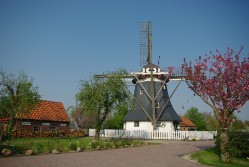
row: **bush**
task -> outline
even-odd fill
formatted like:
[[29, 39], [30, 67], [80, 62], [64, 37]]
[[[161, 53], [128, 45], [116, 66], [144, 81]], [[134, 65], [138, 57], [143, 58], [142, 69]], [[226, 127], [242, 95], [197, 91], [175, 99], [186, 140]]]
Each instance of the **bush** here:
[[226, 150], [229, 152], [231, 157], [238, 158], [247, 158], [249, 154], [249, 132], [247, 131], [237, 131], [235, 132], [231, 132], [229, 135], [229, 141], [226, 147]]
[[36, 154], [43, 153], [50, 153], [55, 149], [56, 149], [61, 152], [66, 152], [70, 150], [75, 150], [79, 147], [83, 150], [98, 150], [114, 148], [130, 147], [143, 145], [143, 142], [137, 140], [127, 139], [120, 139], [92, 140], [88, 138], [81, 139], [83, 138], [74, 138], [70, 139], [66, 138], [56, 139], [46, 138], [48, 139], [31, 139], [33, 140], [27, 139], [22, 139], [10, 140], [0, 144], [0, 151], [5, 148], [7, 148], [11, 150], [12, 151], [12, 155], [19, 154], [25, 154], [25, 151], [29, 149], [34, 149]]
[[95, 140], [93, 142], [92, 140], [89, 144], [90, 148], [91, 149], [103, 148], [103, 143], [104, 142]]
[[[81, 137], [85, 136], [85, 132], [82, 130], [78, 130], [70, 131], [67, 133], [63, 131], [51, 132], [34, 132], [24, 129], [17, 129], [19, 130], [15, 130], [12, 132], [12, 136], [16, 138], [40, 138], [57, 137]], [[8, 136], [4, 135], [3, 135], [4, 138], [2, 139], [11, 139], [6, 137]]]
[[26, 150], [25, 149], [25, 148], [21, 146], [7, 145], [0, 145], [0, 151], [4, 149], [10, 149], [13, 155], [18, 154], [24, 154]]
[[113, 138], [110, 140], [116, 148], [122, 147], [133, 146], [140, 146], [138, 145], [142, 144], [142, 142], [133, 140], [134, 139], [126, 138], [122, 139], [118, 138]]
[[22, 147], [26, 150], [29, 150], [33, 148], [34, 141], [33, 143], [33, 141], [26, 141], [21, 143]]
[[68, 146], [69, 150], [77, 150], [77, 143], [75, 142], [69, 142]]
[[[56, 140], [55, 149], [56, 149], [61, 152], [65, 151], [66, 149], [65, 148], [66, 147], [65, 143], [61, 142], [58, 140]], [[64, 146], [65, 144], [65, 147]]]
[[42, 153], [44, 148], [44, 145], [41, 143], [37, 143], [35, 147], [37, 151], [37, 153]]
[[81, 148], [82, 150], [86, 150], [87, 148], [87, 143], [86, 143], [82, 141], [78, 141], [77, 144], [77, 146]]
[[47, 149], [49, 153], [53, 153], [52, 152], [54, 148], [54, 146], [53, 143], [51, 141], [47, 141]]
[[106, 141], [105, 143], [104, 141], [105, 149], [112, 148], [113, 148], [113, 144], [109, 141]]

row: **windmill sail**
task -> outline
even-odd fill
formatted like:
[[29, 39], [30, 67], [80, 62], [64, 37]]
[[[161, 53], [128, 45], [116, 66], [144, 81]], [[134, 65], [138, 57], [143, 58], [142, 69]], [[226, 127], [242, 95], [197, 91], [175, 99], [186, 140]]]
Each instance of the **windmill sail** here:
[[140, 66], [144, 66], [152, 63], [152, 22], [150, 21], [146, 22], [145, 22], [140, 25]]

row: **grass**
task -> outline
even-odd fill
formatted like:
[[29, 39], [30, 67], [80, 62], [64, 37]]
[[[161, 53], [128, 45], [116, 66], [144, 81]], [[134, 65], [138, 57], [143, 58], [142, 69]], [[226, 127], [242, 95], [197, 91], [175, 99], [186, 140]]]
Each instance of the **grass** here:
[[203, 150], [196, 152], [192, 154], [191, 153], [191, 158], [194, 159], [203, 164], [218, 167], [247, 167], [249, 166], [249, 162], [248, 160], [240, 159], [232, 159], [230, 163], [225, 163], [221, 161], [219, 156], [218, 153], [215, 148], [210, 148], [206, 150]]
[[24, 154], [25, 150], [32, 149], [34, 149], [36, 153], [47, 153], [52, 152], [53, 149], [56, 149], [61, 151], [62, 152], [66, 152], [71, 150], [70, 144], [73, 143], [78, 146], [84, 148], [86, 148], [90, 141], [92, 140], [89, 138], [16, 138], [18, 139], [14, 139], [3, 142], [1, 146], [3, 148], [7, 148], [11, 149], [14, 153], [15, 154]]
[[102, 140], [96, 141], [91, 138], [17, 138], [19, 139], [15, 139], [3, 142], [0, 146], [0, 150], [4, 149], [5, 148], [11, 149], [13, 153], [12, 155], [20, 155], [25, 154], [26, 149], [27, 150], [32, 149], [35, 151], [35, 154], [47, 153], [51, 153], [54, 149], [58, 150], [61, 152], [66, 152], [70, 151], [75, 150], [79, 147], [83, 150], [109, 149], [113, 148], [132, 147], [144, 145], [144, 142], [135, 140], [127, 139], [122, 139]]

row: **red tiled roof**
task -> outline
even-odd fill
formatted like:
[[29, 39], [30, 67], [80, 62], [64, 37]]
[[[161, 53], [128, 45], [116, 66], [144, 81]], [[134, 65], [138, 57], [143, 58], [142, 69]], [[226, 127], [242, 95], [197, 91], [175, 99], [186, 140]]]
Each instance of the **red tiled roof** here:
[[20, 119], [27, 119], [40, 120], [55, 121], [70, 122], [69, 118], [62, 103], [61, 102], [57, 102], [41, 100], [37, 105], [34, 110], [33, 110], [28, 114], [21, 114], [17, 116]]
[[191, 120], [184, 116], [180, 116], [180, 117], [182, 121], [181, 123], [180, 121], [180, 126], [183, 127], [196, 127], [196, 126]]

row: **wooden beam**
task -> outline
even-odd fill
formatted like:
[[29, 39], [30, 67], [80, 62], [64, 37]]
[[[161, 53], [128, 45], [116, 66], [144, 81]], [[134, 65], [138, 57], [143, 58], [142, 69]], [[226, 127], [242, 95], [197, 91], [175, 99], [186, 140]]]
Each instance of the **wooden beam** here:
[[137, 80], [137, 82], [142, 88], [150, 100], [152, 101], [151, 97], [147, 91], [144, 87], [140, 81], [139, 83], [139, 80], [136, 75], [134, 75]]
[[182, 81], [179, 81], [176, 87], [173, 91], [166, 103], [163, 107], [161, 111], [156, 120], [157, 121], [161, 116], [168, 103], [172, 97], [176, 90], [179, 86], [181, 82]]
[[130, 93], [137, 103], [141, 108], [142, 110], [150, 120], [152, 122], [154, 121], [152, 119], [143, 106], [135, 96], [126, 88], [128, 91]]

